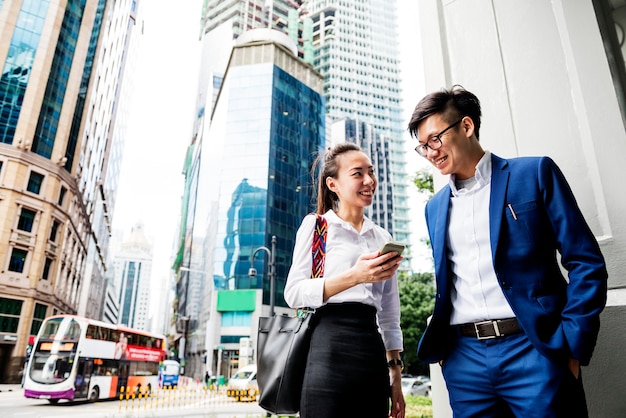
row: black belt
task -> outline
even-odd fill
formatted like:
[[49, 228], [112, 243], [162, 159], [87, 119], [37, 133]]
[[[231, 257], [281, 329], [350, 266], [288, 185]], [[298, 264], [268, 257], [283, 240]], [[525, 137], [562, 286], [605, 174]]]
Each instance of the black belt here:
[[454, 326], [458, 332], [459, 335], [473, 337], [481, 340], [502, 337], [522, 332], [522, 331], [516, 318], [508, 318], [508, 319], [484, 321], [473, 323], [468, 323]]

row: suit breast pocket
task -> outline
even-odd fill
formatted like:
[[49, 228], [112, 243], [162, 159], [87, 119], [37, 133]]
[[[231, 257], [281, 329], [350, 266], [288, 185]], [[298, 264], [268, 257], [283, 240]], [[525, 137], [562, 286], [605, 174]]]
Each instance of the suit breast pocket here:
[[544, 217], [537, 201], [532, 201], [507, 203], [505, 210], [506, 225], [508, 230], [508, 236], [511, 241], [516, 243], [517, 246], [533, 246], [537, 244], [536, 240], [539, 237], [545, 237], [544, 223]]
[[524, 216], [530, 211], [537, 210], [537, 202], [533, 200], [533, 201], [524, 202], [520, 203], [507, 203], [508, 215], [515, 220], [519, 220], [519, 216]]

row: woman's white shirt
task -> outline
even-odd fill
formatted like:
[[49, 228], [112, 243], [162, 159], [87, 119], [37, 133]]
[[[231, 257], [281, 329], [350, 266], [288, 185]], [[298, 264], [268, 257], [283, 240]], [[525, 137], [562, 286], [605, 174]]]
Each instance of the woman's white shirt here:
[[354, 265], [361, 254], [378, 251], [386, 242], [391, 240], [391, 234], [365, 217], [360, 232], [337, 216], [332, 209], [323, 215], [328, 225], [324, 276], [316, 279], [311, 279], [313, 234], [316, 222], [316, 215], [307, 215], [303, 220], [297, 233], [292, 263], [288, 276], [284, 293], [285, 300], [290, 307], [295, 308], [307, 307], [317, 308], [329, 303], [358, 302], [373, 306], [377, 309], [379, 325], [386, 350], [402, 350], [402, 335], [400, 327], [400, 306], [397, 279], [396, 275], [386, 281], [375, 283], [361, 283], [332, 296], [325, 302], [323, 301], [324, 281], [328, 278], [343, 273]]

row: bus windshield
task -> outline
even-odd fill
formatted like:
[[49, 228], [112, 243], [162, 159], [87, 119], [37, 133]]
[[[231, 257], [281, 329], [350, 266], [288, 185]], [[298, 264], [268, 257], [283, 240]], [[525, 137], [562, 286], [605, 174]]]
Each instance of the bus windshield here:
[[72, 318], [58, 318], [47, 322], [33, 353], [32, 364], [30, 371], [30, 377], [33, 381], [46, 384], [62, 382], [70, 377], [73, 364], [74, 364], [77, 351], [77, 347], [81, 332], [80, 324]]

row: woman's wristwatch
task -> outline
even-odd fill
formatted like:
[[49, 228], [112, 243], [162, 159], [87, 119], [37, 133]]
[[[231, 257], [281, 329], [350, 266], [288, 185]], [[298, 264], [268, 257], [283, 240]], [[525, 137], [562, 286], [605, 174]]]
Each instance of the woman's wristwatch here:
[[404, 364], [402, 360], [400, 359], [390, 359], [387, 364], [389, 368], [396, 367], [394, 366], [399, 366], [402, 371], [404, 368]]

